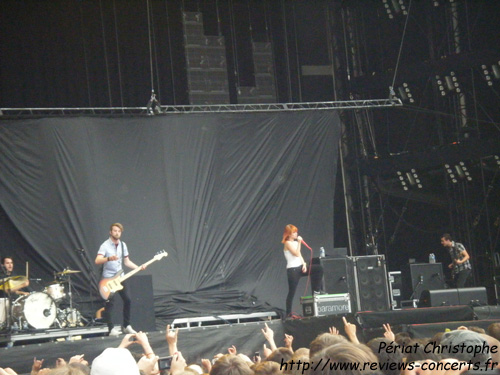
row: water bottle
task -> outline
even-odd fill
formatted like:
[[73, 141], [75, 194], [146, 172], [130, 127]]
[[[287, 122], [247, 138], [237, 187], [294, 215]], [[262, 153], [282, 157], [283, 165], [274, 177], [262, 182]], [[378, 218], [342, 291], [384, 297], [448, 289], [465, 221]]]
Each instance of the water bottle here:
[[436, 263], [436, 259], [434, 253], [430, 253], [429, 256], [429, 263]]
[[319, 258], [325, 258], [326, 254], [325, 256], [325, 251], [324, 247], [320, 247], [319, 256]]

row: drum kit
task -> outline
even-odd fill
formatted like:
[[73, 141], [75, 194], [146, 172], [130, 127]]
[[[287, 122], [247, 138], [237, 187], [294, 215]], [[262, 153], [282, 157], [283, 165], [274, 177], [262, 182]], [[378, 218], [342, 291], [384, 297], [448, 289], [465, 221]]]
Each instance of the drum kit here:
[[[14, 295], [21, 289], [27, 286], [29, 282], [25, 276], [14, 276], [0, 279], [0, 291], [4, 291], [10, 298], [0, 298], [0, 328], [10, 328], [13, 330], [24, 330], [32, 328], [39, 329], [45, 329], [50, 328], [55, 325], [59, 328], [64, 328], [84, 326], [82, 315], [77, 309], [73, 308], [71, 280], [71, 275], [82, 271], [65, 269], [62, 271], [54, 274], [54, 280], [46, 285], [43, 291], [27, 293], [19, 297], [11, 302]], [[67, 283], [68, 293], [64, 291]]]

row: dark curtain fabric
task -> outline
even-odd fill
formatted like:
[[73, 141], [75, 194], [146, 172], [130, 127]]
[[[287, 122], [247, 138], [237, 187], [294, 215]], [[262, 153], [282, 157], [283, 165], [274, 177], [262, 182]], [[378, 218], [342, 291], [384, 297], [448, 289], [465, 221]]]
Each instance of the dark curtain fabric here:
[[[16, 260], [16, 270], [23, 270], [23, 260], [30, 260], [31, 274], [49, 281], [54, 273], [67, 268], [84, 271], [72, 276], [77, 298], [88, 301], [89, 291], [95, 297], [99, 271], [93, 262], [100, 244], [107, 239], [110, 223], [121, 222], [124, 226], [123, 239], [129, 247], [132, 261], [139, 265], [152, 258], [158, 250], [166, 249], [170, 256], [149, 266], [145, 273], [152, 273], [157, 316], [167, 319], [206, 312], [219, 313], [284, 307], [287, 284], [281, 237], [284, 226], [290, 222], [299, 227], [300, 233], [317, 254], [319, 247], [333, 248], [333, 202], [340, 130], [338, 114], [334, 111], [302, 111], [304, 112], [183, 114], [149, 117], [68, 117], [2, 120], [0, 125], [0, 203], [16, 233], [3, 229], [2, 236], [19, 238], [2, 242], [2, 255], [16, 253], [16, 244], [24, 242], [30, 245]], [[82, 256], [76, 249], [85, 249]], [[304, 248], [304, 258], [310, 255]]]

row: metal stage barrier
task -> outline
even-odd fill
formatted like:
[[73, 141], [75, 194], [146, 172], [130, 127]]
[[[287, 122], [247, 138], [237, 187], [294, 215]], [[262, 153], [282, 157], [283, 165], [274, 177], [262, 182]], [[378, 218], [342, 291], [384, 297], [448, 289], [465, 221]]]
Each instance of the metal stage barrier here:
[[173, 328], [187, 328], [218, 325], [246, 323], [253, 322], [266, 321], [275, 319], [279, 319], [279, 315], [274, 312], [257, 312], [259, 313], [241, 314], [215, 315], [200, 317], [196, 317], [175, 319], [170, 326]]
[[33, 341], [43, 342], [60, 339], [68, 340], [75, 340], [80, 338], [102, 336], [107, 335], [108, 329], [106, 325], [98, 325], [100, 326], [68, 328], [62, 329], [58, 328], [50, 329], [12, 332], [8, 333], [0, 333], [0, 346], [12, 347], [16, 342], [22, 342], [27, 343]]

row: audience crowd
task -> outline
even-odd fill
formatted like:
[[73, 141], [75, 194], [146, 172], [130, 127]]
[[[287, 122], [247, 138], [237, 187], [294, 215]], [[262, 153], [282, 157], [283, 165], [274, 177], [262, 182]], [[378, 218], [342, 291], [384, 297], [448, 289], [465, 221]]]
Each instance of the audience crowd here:
[[[198, 363], [190, 363], [178, 349], [178, 328], [174, 330], [167, 324], [166, 341], [171, 358], [159, 360], [148, 340], [147, 333], [126, 334], [117, 348], [107, 348], [89, 364], [82, 353], [75, 355], [67, 361], [62, 358], [57, 360], [54, 366], [46, 367], [42, 359], [33, 358], [31, 375], [225, 375], [458, 375], [466, 372], [473, 373], [498, 371], [500, 360], [500, 323], [492, 323], [486, 330], [476, 327], [460, 327], [456, 330], [438, 333], [431, 338], [425, 339], [412, 339], [408, 333], [403, 332], [394, 334], [389, 324], [384, 324], [384, 335], [362, 344], [358, 338], [355, 325], [343, 318], [344, 328], [347, 337], [342, 336], [334, 326], [327, 332], [319, 334], [308, 347], [294, 348], [292, 336], [285, 334], [282, 348], [276, 345], [273, 331], [266, 323], [262, 330], [263, 349], [260, 356], [248, 356], [238, 352], [235, 346], [229, 347], [226, 354], [218, 353], [211, 359], [203, 359]], [[17, 375], [14, 369], [0, 367], [0, 375]]]

